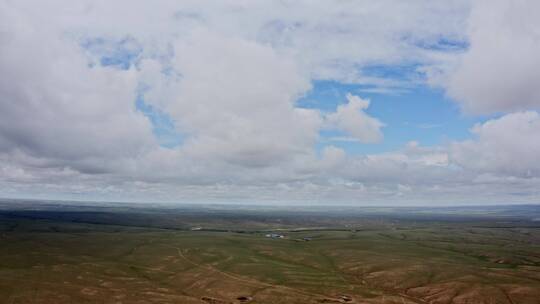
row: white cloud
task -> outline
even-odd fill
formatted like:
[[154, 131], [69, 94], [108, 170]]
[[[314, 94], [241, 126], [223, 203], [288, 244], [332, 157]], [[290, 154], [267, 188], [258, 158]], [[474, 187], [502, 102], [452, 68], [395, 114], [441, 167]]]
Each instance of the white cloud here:
[[538, 161], [540, 153], [540, 116], [538, 112], [529, 111], [509, 114], [497, 119], [490, 120], [482, 124], [478, 124], [471, 130], [476, 139], [456, 143], [452, 145], [451, 153], [452, 161], [468, 169], [505, 176], [530, 177], [540, 177], [540, 165]]
[[515, 111], [540, 108], [540, 55], [540, 19], [537, 13], [540, 9], [540, 2], [523, 0], [513, 1], [497, 0], [495, 1], [474, 1], [475, 5], [468, 22], [468, 35], [470, 43], [470, 47], [459, 60], [456, 68], [450, 68], [443, 83], [450, 95], [460, 102], [465, 110], [470, 113], [489, 113]]
[[161, 107], [176, 121], [177, 128], [188, 137], [183, 148], [191, 153], [224, 159], [231, 162], [257, 166], [273, 164], [297, 153], [309, 153], [318, 136], [318, 130], [321, 123], [318, 111], [295, 108], [293, 103], [310, 88], [310, 81], [290, 58], [280, 56], [270, 47], [242, 39], [220, 35], [206, 30], [196, 30], [183, 40], [176, 41], [174, 48], [175, 56], [171, 63], [172, 68], [183, 76], [156, 95], [150, 89], [149, 102]]
[[0, 151], [5, 152], [21, 150], [36, 157], [65, 161], [79, 161], [83, 159], [127, 157], [142, 153], [155, 144], [148, 120], [140, 113], [136, 112], [134, 104], [137, 82], [137, 74], [135, 70], [121, 71], [111, 68], [97, 66], [90, 68], [86, 59], [79, 46], [72, 41], [66, 40], [61, 34], [35, 23], [26, 16], [3, 6], [1, 10], [0, 54], [0, 70], [2, 74], [0, 82]]
[[381, 141], [383, 136], [381, 128], [385, 125], [377, 119], [372, 117], [365, 113], [365, 110], [369, 107], [370, 101], [348, 93], [347, 96], [348, 103], [338, 106], [336, 112], [325, 116], [329, 127], [334, 127], [344, 131], [351, 136], [363, 143], [375, 143]]

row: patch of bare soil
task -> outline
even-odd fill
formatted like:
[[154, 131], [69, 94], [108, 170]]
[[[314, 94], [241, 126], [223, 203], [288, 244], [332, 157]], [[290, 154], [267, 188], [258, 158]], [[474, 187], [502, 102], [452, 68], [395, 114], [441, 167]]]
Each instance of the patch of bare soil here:
[[460, 290], [466, 287], [467, 285], [463, 283], [453, 282], [448, 283], [435, 284], [424, 286], [417, 287], [409, 289], [406, 293], [416, 298], [421, 298], [430, 303], [437, 304], [441, 304], [452, 303], [453, 298], [457, 296]]
[[454, 297], [452, 303], [457, 304], [512, 304], [499, 288], [494, 287], [476, 286], [474, 285]]
[[326, 298], [318, 299], [317, 302], [322, 303], [354, 303], [352, 297], [347, 295], [341, 295], [335, 298]]
[[512, 304], [536, 304], [540, 303], [540, 289], [528, 286], [522, 286], [510, 284], [506, 284], [501, 286], [507, 296], [509, 300]]
[[340, 300], [341, 300], [346, 303], [354, 301], [353, 300], [353, 298], [351, 296], [347, 295], [341, 295], [339, 296]]
[[317, 302], [320, 303], [340, 303], [340, 301], [335, 299], [324, 298], [322, 299], [318, 299]]
[[88, 296], [93, 296], [97, 294], [98, 292], [98, 290], [90, 288], [83, 288], [82, 290], [81, 288], [81, 293]]
[[232, 304], [231, 302], [224, 300], [211, 297], [207, 296], [204, 296], [200, 299], [209, 304]]
[[250, 296], [241, 296], [237, 297], [237, 300], [241, 303], [245, 303], [250, 302], [254, 299]]

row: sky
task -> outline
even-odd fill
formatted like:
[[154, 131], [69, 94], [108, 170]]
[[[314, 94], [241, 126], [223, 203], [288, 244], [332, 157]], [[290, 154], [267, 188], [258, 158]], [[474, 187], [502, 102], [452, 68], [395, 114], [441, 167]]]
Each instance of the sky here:
[[0, 197], [75, 200], [123, 201], [130, 202], [368, 205], [472, 205], [540, 202], [540, 2], [532, 0], [451, 1], [315, 1], [232, 1], [111, 1], [99, 0], [59, 1], [0, 0]]

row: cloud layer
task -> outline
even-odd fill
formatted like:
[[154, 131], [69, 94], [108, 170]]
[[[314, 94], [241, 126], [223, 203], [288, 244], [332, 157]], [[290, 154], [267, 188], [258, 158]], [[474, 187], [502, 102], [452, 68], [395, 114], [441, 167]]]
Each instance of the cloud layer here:
[[[451, 1], [443, 2], [421, 1], [405, 4], [398, 1], [356, 2], [307, 1], [241, 3], [237, 1], [220, 1], [207, 6], [198, 1], [162, 1], [151, 5], [146, 2], [54, 1], [43, 6], [32, 1], [0, 1], [0, 192], [2, 196], [165, 201], [262, 202], [379, 203], [528, 202], [538, 200], [540, 135], [538, 75], [539, 24], [527, 2], [488, 4], [484, 2]], [[370, 100], [351, 93], [333, 110], [300, 107], [297, 101], [311, 90], [316, 79], [363, 86], [367, 90], [395, 93], [428, 84], [440, 86], [468, 113], [502, 113], [474, 126], [470, 139], [427, 148], [414, 141], [394, 152], [360, 155], [332, 145], [321, 146], [321, 132], [332, 131], [365, 145], [383, 142], [385, 122], [370, 113]], [[406, 67], [410, 72], [392, 76], [373, 72], [374, 68], [390, 68]], [[170, 145], [161, 144], [166, 136], [173, 137]]]

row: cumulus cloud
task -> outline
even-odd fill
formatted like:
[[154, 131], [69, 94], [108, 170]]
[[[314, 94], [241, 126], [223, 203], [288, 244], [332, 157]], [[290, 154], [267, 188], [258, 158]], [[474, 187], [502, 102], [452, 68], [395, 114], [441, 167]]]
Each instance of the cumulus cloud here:
[[538, 112], [531, 111], [508, 114], [500, 118], [491, 120], [475, 126], [472, 131], [476, 139], [455, 143], [451, 147], [453, 161], [463, 167], [485, 173], [505, 176], [526, 177], [540, 177], [540, 164], [537, 159], [540, 154], [540, 116]]
[[450, 68], [443, 82], [449, 94], [461, 103], [466, 112], [477, 114], [516, 111], [540, 108], [540, 55], [540, 19], [537, 13], [540, 9], [540, 2], [534, 1], [510, 1], [499, 0], [495, 1], [476, 1], [468, 22], [468, 34], [470, 47], [459, 59], [456, 67]]
[[89, 67], [87, 60], [77, 43], [67, 40], [58, 33], [29, 20], [27, 16], [9, 8], [3, 3], [0, 15], [2, 31], [0, 33], [0, 70], [2, 74], [0, 81], [0, 151], [5, 152], [20, 150], [35, 157], [56, 160], [77, 161], [93, 158], [112, 158], [133, 156], [143, 152], [155, 144], [150, 129], [150, 124], [144, 116], [136, 111], [134, 104], [137, 82], [136, 70], [123, 71], [101, 66]]
[[377, 119], [366, 114], [365, 110], [369, 107], [370, 101], [348, 93], [346, 97], [348, 102], [346, 104], [338, 106], [336, 112], [325, 116], [329, 127], [334, 127], [344, 131], [351, 136], [363, 143], [375, 143], [381, 141], [383, 136], [381, 128], [385, 125]]
[[179, 80], [156, 93], [151, 91], [155, 84], [151, 83], [147, 101], [163, 109], [176, 121], [176, 127], [188, 137], [184, 149], [195, 155], [221, 158], [233, 162], [256, 166], [269, 165], [292, 156], [296, 153], [306, 153], [310, 151], [318, 136], [318, 130], [321, 123], [318, 111], [295, 108], [293, 103], [310, 88], [310, 81], [299, 69], [293, 60], [285, 56], [280, 56], [270, 47], [234, 37], [228, 37], [204, 30], [197, 30], [184, 39], [176, 42], [173, 50], [176, 55], [170, 66], [182, 76]]

